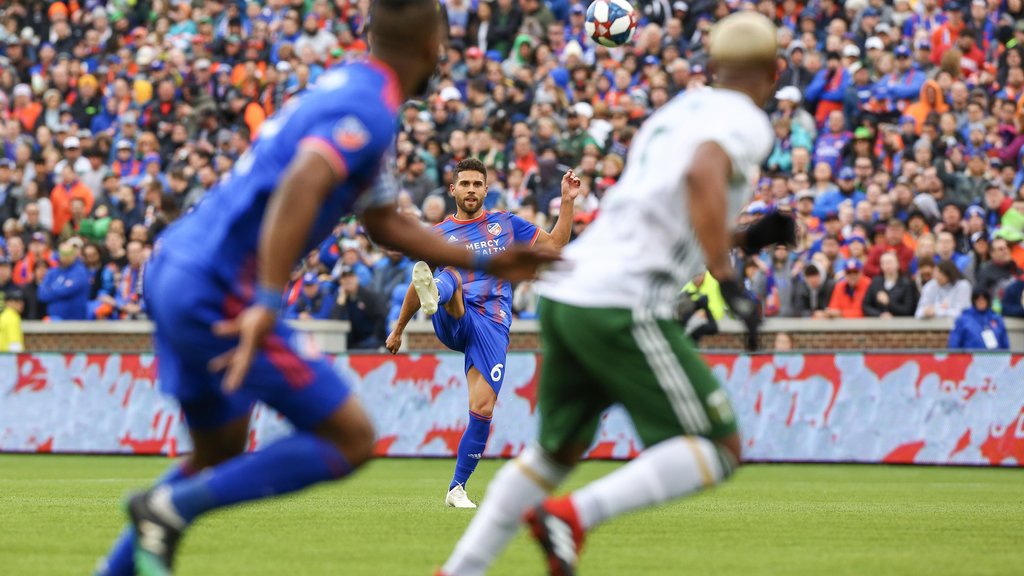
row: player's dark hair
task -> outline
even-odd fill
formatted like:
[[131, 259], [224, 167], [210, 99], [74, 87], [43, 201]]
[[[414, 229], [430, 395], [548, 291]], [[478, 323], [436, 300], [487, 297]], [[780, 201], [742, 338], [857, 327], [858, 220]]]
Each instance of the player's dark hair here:
[[462, 171], [477, 171], [483, 174], [486, 184], [487, 173], [487, 169], [483, 162], [475, 158], [465, 158], [457, 163], [453, 171], [453, 181], [456, 181]]
[[400, 50], [408, 47], [408, 42], [413, 38], [418, 39], [420, 34], [430, 33], [429, 24], [434, 23], [440, 24], [440, 6], [437, 0], [372, 0], [367, 27], [375, 50], [384, 49]]

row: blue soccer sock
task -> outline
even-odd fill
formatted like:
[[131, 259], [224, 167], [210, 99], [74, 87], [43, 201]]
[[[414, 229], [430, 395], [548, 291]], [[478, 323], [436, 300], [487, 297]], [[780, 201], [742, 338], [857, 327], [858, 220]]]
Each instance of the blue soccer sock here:
[[171, 485], [171, 503], [182, 519], [189, 522], [208, 511], [248, 501], [294, 492], [317, 483], [342, 477], [351, 472], [352, 468], [344, 456], [333, 444], [310, 433], [297, 433], [272, 444], [262, 451], [236, 457], [189, 479], [182, 480]]
[[[129, 526], [122, 531], [105, 560], [104, 565], [98, 572], [98, 576], [134, 576], [135, 572], [134, 559], [134, 530]], [[156, 485], [167, 484], [191, 476], [194, 472], [187, 461], [173, 465], [157, 482]]]
[[484, 451], [490, 431], [491, 418], [480, 415], [470, 409], [469, 414], [469, 423], [461, 439], [458, 449], [456, 466], [454, 476], [448, 490], [450, 490], [458, 484], [465, 486], [469, 478], [476, 468]]
[[435, 277], [435, 283], [438, 289], [439, 295], [439, 305], [444, 306], [449, 303], [459, 285], [458, 281], [450, 270], [444, 269], [437, 273]]

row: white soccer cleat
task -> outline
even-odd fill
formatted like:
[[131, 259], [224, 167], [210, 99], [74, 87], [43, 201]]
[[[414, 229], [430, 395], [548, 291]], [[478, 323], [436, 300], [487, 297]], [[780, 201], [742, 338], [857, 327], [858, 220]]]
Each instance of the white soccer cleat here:
[[464, 488], [461, 484], [458, 484], [447, 493], [445, 501], [448, 507], [471, 509], [477, 508], [477, 505], [470, 500]]
[[432, 272], [428, 264], [422, 261], [415, 262], [412, 274], [412, 285], [418, 296], [420, 301], [421, 309], [427, 316], [431, 316], [437, 312], [439, 299], [439, 293], [433, 277]]

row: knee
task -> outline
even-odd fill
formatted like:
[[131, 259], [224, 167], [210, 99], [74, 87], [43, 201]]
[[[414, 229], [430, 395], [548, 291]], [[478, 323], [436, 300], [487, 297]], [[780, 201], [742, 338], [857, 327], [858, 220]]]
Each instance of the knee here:
[[469, 407], [470, 411], [484, 418], [488, 419], [492, 418], [495, 405], [495, 398], [480, 398], [478, 399], [471, 399]]

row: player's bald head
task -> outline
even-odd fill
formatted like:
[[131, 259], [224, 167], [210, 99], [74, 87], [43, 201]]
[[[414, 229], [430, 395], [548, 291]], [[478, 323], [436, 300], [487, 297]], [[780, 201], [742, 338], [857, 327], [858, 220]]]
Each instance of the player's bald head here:
[[369, 26], [369, 40], [372, 51], [415, 50], [427, 43], [440, 43], [440, 6], [437, 0], [375, 0], [371, 3]]
[[757, 12], [748, 11], [735, 13], [721, 20], [711, 29], [710, 36], [709, 56], [718, 84], [745, 92], [761, 104], [770, 96], [774, 86], [778, 48], [776, 27], [768, 18]]

